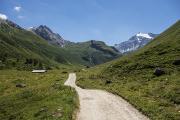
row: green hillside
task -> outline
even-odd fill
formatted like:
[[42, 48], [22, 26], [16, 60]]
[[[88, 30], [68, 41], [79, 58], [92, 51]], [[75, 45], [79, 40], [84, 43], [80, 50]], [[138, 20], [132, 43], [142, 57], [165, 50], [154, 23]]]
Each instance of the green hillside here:
[[[79, 77], [77, 83], [81, 86], [87, 88], [95, 88], [104, 89], [121, 96], [150, 118], [153, 120], [180, 120], [180, 20], [171, 27], [165, 31], [143, 48], [135, 52], [108, 63], [89, 69], [86, 73], [86, 71], [78, 73]], [[160, 70], [160, 74], [158, 73]]]
[[48, 44], [48, 43], [39, 37], [28, 31], [15, 28], [7, 24], [1, 24], [0, 27], [0, 43], [1, 41], [0, 48], [0, 56], [1, 62], [0, 64], [1, 68], [5, 67], [7, 68], [13, 66], [20, 67], [18, 68], [24, 67], [28, 68], [31, 67], [35, 67], [42, 66], [42, 64], [49, 65], [55, 65], [59, 62], [60, 63], [66, 63], [66, 60], [64, 56], [63, 57], [64, 51], [65, 50], [60, 49]]
[[120, 56], [117, 50], [116, 50], [112, 47], [107, 46], [104, 42], [92, 40], [91, 41], [83, 42], [70, 45], [64, 48], [67, 50], [72, 54], [79, 58], [79, 61], [81, 61], [81, 63], [86, 65], [88, 66], [92, 66], [106, 62], [116, 58]]
[[[62, 64], [70, 65], [74, 64], [75, 65], [86, 65], [90, 66], [106, 62], [113, 59], [118, 56], [118, 52], [112, 48], [104, 44], [95, 48], [88, 42], [78, 44], [74, 44], [70, 45], [65, 48], [63, 48], [49, 44], [47, 41], [31, 32], [23, 29], [21, 29], [15, 25], [8, 24], [7, 22], [3, 21], [0, 25], [0, 69], [15, 67], [19, 69], [23, 69], [42, 68], [42, 67], [49, 68], [58, 66]], [[94, 43], [96, 43], [95, 40]], [[97, 48], [102, 48], [100, 49]]]

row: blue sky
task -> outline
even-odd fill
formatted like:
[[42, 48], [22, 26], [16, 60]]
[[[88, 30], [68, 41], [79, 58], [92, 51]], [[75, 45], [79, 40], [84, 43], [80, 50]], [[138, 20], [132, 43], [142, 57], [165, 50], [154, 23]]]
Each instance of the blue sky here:
[[177, 21], [180, 17], [180, 0], [0, 0], [0, 13], [6, 15], [9, 19], [26, 28], [33, 26], [37, 26], [42, 24], [46, 25], [56, 32], [60, 34], [63, 38], [68, 40], [77, 42], [90, 40], [92, 39], [105, 41], [107, 44], [112, 45], [126, 40], [133, 35], [139, 32], [147, 32], [160, 33]]

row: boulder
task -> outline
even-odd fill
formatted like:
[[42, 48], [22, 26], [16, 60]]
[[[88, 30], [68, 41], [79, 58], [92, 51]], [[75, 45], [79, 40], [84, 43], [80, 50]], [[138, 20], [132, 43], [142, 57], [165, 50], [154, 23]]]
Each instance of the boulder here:
[[39, 112], [47, 112], [48, 110], [49, 109], [45, 106], [41, 108], [40, 108]]
[[35, 112], [34, 116], [37, 117], [48, 112], [48, 108], [46, 106], [44, 106], [41, 108], [40, 109], [36, 114]]
[[178, 60], [174, 60], [173, 64], [176, 65], [180, 65], [180, 59], [176, 59]]
[[86, 68], [90, 68], [90, 66], [86, 66]]
[[17, 83], [19, 84], [16, 84], [16, 87], [22, 88], [26, 87], [26, 84], [21, 83]]
[[62, 71], [63, 74], [69, 73], [66, 71]]
[[165, 71], [161, 68], [156, 68], [154, 72], [154, 75], [159, 76], [163, 75], [164, 73], [165, 75]]
[[113, 82], [110, 80], [106, 80], [105, 84], [109, 84]]

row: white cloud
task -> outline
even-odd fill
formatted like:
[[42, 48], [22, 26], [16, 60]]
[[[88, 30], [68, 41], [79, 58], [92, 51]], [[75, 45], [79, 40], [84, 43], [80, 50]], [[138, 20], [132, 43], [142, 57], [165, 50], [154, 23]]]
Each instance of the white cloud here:
[[25, 17], [20, 15], [19, 15], [17, 16], [19, 19], [23, 19]]
[[6, 20], [7, 18], [8, 17], [4, 14], [1, 14], [0, 12], [0, 19]]
[[15, 6], [14, 9], [15, 11], [20, 12], [21, 11], [21, 7], [19, 6]]

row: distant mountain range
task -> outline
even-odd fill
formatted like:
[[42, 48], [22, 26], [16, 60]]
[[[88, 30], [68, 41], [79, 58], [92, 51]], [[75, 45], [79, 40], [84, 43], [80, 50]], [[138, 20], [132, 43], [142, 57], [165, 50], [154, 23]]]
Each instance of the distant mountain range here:
[[[139, 33], [133, 36], [127, 41], [115, 45], [114, 49], [116, 49], [121, 53], [125, 53], [133, 51], [138, 49], [139, 48], [143, 47], [145, 45], [157, 36], [159, 34], [147, 33], [143, 33], [139, 32]], [[40, 36], [44, 39], [48, 41], [48, 43], [53, 44], [51, 45], [56, 45], [60, 47], [63, 47], [70, 44], [76, 44], [72, 42], [64, 39], [57, 33], [54, 33], [50, 28], [45, 25], [41, 25], [37, 27], [32, 27], [27, 30], [31, 31], [36, 34]], [[17, 27], [18, 27], [20, 28], [21, 27], [17, 25]], [[10, 23], [12, 24], [11, 21]]]
[[36, 28], [31, 29], [31, 31], [25, 29], [21, 27], [15, 23], [9, 20], [0, 19], [0, 69], [9, 68], [14, 67], [20, 69], [29, 69], [41, 67], [49, 68], [50, 67], [55, 67], [63, 64], [70, 65], [80, 65], [91, 66], [103, 63], [111, 60], [116, 58], [120, 55], [117, 50], [113, 47], [107, 45], [101, 41], [92, 40], [85, 42], [77, 43], [73, 43], [69, 41], [63, 39], [59, 34], [55, 33], [46, 26], [42, 25]]
[[143, 47], [145, 45], [157, 36], [158, 36], [158, 34], [148, 33], [143, 33], [139, 32], [139, 33], [131, 37], [130, 39], [119, 44], [115, 44], [115, 47], [119, 52], [124, 53], [130, 52], [138, 49], [139, 48]]
[[[85, 42], [74, 43], [64, 39], [57, 33], [53, 32], [50, 28], [45, 25], [41, 25], [37, 27], [33, 27], [29, 29], [25, 29], [13, 22], [9, 20], [0, 19], [0, 43], [1, 41], [0, 48], [1, 48], [0, 53], [1, 57], [0, 61], [3, 66], [10, 66], [8, 60], [17, 61], [14, 63], [19, 64], [26, 63], [28, 59], [36, 61], [45, 65], [45, 66], [49, 66], [48, 64], [54, 65], [58, 63], [65, 64], [75, 64], [92, 66], [106, 62], [116, 58], [123, 53], [129, 52], [137, 49], [145, 45], [150, 41], [157, 36], [157, 34], [149, 33], [139, 33], [132, 37], [127, 41], [115, 45], [115, 47], [109, 46], [102, 41], [92, 40]], [[21, 60], [19, 63], [19, 58]], [[33, 67], [33, 65], [30, 66]]]

